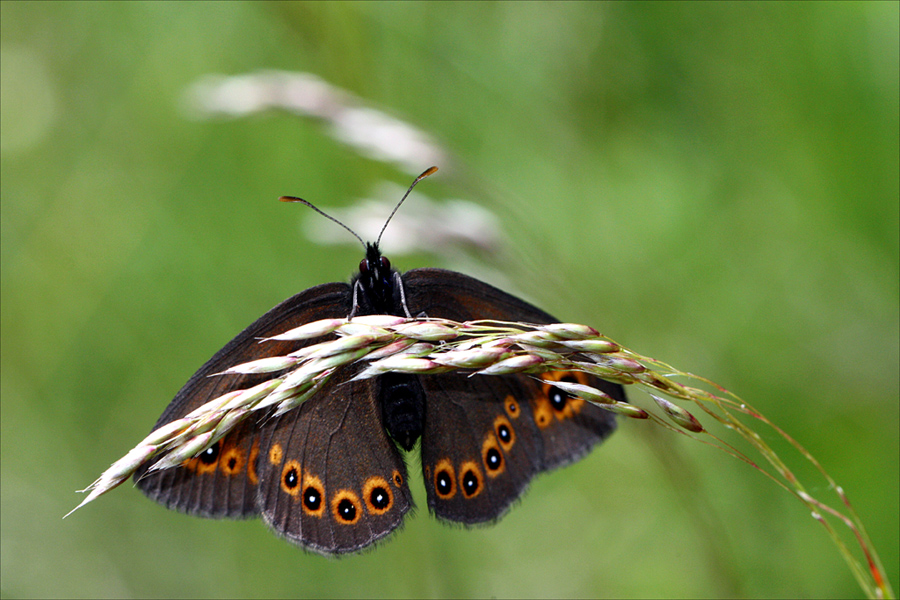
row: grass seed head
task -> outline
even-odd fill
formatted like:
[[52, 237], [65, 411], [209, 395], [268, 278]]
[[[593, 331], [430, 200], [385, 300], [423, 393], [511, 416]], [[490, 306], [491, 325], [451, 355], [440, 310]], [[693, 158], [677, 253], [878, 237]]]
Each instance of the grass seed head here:
[[317, 338], [331, 333], [339, 327], [347, 322], [346, 319], [325, 319], [308, 323], [278, 335], [260, 340], [265, 341], [271, 340], [276, 341], [296, 341]]
[[534, 355], [527, 354], [525, 355], [520, 355], [501, 360], [489, 367], [479, 370], [477, 373], [481, 375], [493, 375], [510, 374], [531, 371], [543, 365], [545, 361], [541, 357]]

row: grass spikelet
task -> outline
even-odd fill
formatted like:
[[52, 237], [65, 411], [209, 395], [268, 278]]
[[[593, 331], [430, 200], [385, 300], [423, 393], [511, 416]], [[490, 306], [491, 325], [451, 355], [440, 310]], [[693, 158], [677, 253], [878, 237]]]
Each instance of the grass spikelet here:
[[[386, 315], [372, 315], [347, 319], [327, 319], [310, 323], [262, 341], [320, 340], [285, 357], [274, 356], [229, 368], [227, 373], [273, 374], [272, 378], [250, 389], [232, 391], [207, 403], [186, 416], [155, 430], [83, 491], [88, 494], [68, 515], [123, 483], [145, 464], [155, 471], [176, 466], [197, 456], [251, 415], [284, 414], [316, 395], [338, 369], [358, 361], [368, 362], [353, 379], [372, 378], [388, 372], [432, 374], [460, 371], [480, 376], [576, 369], [614, 382], [646, 389], [659, 413], [630, 403], [618, 402], [592, 387], [570, 382], [549, 382], [564, 391], [625, 417], [650, 420], [666, 428], [718, 448], [757, 469], [806, 505], [817, 522], [823, 525], [868, 597], [894, 597], [879, 558], [845, 493], [803, 446], [740, 398], [708, 380], [634, 352], [605, 337], [589, 326], [566, 323], [535, 325], [486, 320], [461, 323], [436, 318], [408, 319]], [[775, 431], [819, 471], [827, 485], [816, 484], [812, 489], [834, 490], [840, 502], [838, 509], [813, 496], [747, 421]], [[709, 418], [749, 443], [765, 462], [755, 461], [713, 433], [682, 405], [661, 397], [658, 393], [694, 406]], [[865, 560], [861, 563], [844, 539], [846, 530], [834, 527], [835, 520], [849, 530]]]

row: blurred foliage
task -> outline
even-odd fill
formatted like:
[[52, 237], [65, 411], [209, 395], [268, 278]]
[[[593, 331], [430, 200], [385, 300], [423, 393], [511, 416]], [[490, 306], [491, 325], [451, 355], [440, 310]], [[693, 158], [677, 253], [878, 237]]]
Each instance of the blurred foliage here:
[[[360, 258], [358, 245], [322, 251], [298, 234], [303, 210], [274, 201], [283, 194], [301, 195], [323, 207], [347, 205], [384, 179], [408, 186], [409, 176], [355, 154], [313, 122], [275, 111], [242, 119], [192, 120], [183, 109], [183, 91], [204, 74], [238, 74], [271, 68], [310, 72], [438, 136], [460, 162], [419, 186], [429, 195], [473, 199], [501, 216], [511, 249], [491, 267], [504, 272], [510, 285], [562, 319], [589, 323], [630, 348], [708, 377], [737, 392], [808, 447], [854, 501], [896, 588], [898, 584], [900, 277], [898, 163], [898, 5], [892, 3], [91, 3], [1, 2], [0, 7], [2, 220], [2, 431], [0, 593], [5, 597], [44, 596], [659, 596], [856, 597], [861, 592], [828, 537], [798, 502], [745, 465], [667, 432], [630, 422], [585, 461], [538, 479], [522, 503], [495, 527], [472, 530], [443, 527], [420, 510], [397, 536], [370, 553], [337, 561], [304, 554], [269, 534], [260, 522], [212, 522], [165, 511], [126, 485], [63, 522], [83, 487], [145, 435], [176, 390], [212, 353], [264, 311], [300, 289], [348, 277]], [[391, 256], [400, 269], [447, 264], [441, 255]], [[424, 507], [421, 476], [413, 476], [413, 492]], [[812, 472], [790, 456], [800, 474]]]

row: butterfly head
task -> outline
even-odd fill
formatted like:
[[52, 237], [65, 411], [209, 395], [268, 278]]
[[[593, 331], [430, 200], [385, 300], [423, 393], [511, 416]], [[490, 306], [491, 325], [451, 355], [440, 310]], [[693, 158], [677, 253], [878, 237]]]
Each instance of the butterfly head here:
[[369, 305], [365, 307], [367, 312], [371, 311], [375, 314], [392, 314], [395, 308], [394, 293], [394, 276], [389, 259], [381, 254], [377, 244], [368, 243], [366, 247], [366, 257], [360, 261], [357, 282], [362, 288], [363, 295]]

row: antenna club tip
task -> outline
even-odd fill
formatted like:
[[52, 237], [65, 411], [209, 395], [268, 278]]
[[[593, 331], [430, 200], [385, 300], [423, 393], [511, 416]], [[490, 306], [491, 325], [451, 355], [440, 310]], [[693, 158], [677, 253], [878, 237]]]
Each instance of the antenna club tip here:
[[438, 167], [436, 166], [432, 166], [422, 173], [417, 179], [421, 179], [429, 176], [433, 174], [438, 171]]
[[303, 200], [302, 199], [290, 196], [281, 196], [278, 201], [285, 202], [303, 202]]

